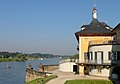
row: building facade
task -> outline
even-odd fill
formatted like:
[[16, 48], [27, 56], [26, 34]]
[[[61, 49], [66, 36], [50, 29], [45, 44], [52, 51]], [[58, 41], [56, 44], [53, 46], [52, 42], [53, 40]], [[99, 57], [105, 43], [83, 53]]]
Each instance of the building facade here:
[[[92, 19], [91, 23], [87, 25], [83, 25], [81, 28], [81, 31], [75, 33], [76, 39], [77, 37], [78, 45], [77, 49], [79, 52], [79, 62], [77, 62], [77, 64], [79, 67], [79, 74], [85, 75], [85, 74], [101, 76], [108, 76], [106, 77], [110, 76], [111, 71], [112, 73], [111, 68], [112, 64], [116, 63], [115, 62], [113, 63], [112, 59], [116, 59], [117, 61], [117, 56], [116, 58], [112, 57], [112, 54], [116, 53], [113, 51], [118, 51], [119, 53], [120, 49], [120, 45], [117, 39], [116, 41], [115, 38], [118, 39], [120, 35], [119, 36], [120, 32], [116, 33], [117, 28], [113, 31], [111, 30], [113, 29], [104, 22], [99, 22], [97, 19], [97, 10], [95, 6], [94, 7], [92, 13]], [[116, 35], [117, 33], [117, 37]]]
[[[114, 45], [112, 48], [113, 49], [112, 52], [113, 52], [112, 55], [112, 64], [114, 64], [111, 69], [112, 76], [113, 76], [115, 75], [115, 77], [118, 77], [116, 78], [120, 79], [120, 23], [111, 31], [117, 34], [114, 35], [114, 40], [116, 45], [117, 44], [119, 45], [115, 47]], [[117, 74], [116, 76], [115, 74], [116, 74]], [[115, 50], [114, 51], [114, 49], [115, 49]]]

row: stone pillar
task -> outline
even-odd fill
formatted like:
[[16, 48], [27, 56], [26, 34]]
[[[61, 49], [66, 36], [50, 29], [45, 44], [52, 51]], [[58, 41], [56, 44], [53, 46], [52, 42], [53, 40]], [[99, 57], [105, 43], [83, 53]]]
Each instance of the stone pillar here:
[[80, 65], [79, 68], [79, 75], [84, 75], [84, 66]]

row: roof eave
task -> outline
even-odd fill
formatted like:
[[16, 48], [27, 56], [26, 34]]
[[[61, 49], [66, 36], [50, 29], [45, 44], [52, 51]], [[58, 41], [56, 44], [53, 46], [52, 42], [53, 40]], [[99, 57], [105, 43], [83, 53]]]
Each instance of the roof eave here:
[[75, 35], [78, 42], [79, 42], [79, 34], [78, 33], [80, 32], [76, 32]]
[[106, 33], [102, 34], [85, 34], [77, 33], [78, 36], [112, 36], [116, 34], [117, 33], [110, 33], [104, 34]]

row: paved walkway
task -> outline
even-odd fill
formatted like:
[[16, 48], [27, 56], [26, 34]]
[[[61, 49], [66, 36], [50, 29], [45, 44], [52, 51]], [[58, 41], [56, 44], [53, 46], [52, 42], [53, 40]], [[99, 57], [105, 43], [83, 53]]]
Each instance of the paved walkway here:
[[60, 72], [58, 69], [50, 73], [53, 73], [54, 75], [58, 75], [58, 78], [56, 78], [52, 80], [51, 80], [46, 84], [64, 84], [66, 80], [70, 80], [79, 79], [97, 79], [108, 80], [108, 78], [99, 77], [95, 77], [86, 75], [87, 76], [82, 75], [84, 76], [78, 75], [76, 75], [72, 73], [64, 72]]

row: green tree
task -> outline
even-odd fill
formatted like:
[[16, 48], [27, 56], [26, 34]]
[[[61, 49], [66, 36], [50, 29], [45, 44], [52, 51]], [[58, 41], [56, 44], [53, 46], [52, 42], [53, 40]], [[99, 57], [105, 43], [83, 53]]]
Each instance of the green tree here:
[[22, 59], [22, 60], [26, 60], [26, 56], [23, 54], [17, 54], [16, 57]]

